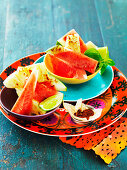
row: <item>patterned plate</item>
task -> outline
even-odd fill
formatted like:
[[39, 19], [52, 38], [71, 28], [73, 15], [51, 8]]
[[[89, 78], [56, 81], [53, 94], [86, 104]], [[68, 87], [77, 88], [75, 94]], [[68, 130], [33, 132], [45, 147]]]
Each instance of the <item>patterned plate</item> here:
[[[101, 108], [103, 109], [102, 114], [102, 116], [97, 120], [93, 122], [88, 125], [82, 125], [74, 123], [73, 119], [70, 116], [63, 108], [58, 109], [57, 111], [48, 117], [44, 119], [36, 121], [26, 121], [18, 119], [8, 114], [1, 108], [0, 108], [4, 116], [10, 120], [11, 122], [24, 129], [35, 133], [52, 136], [77, 136], [79, 135], [92, 133], [100, 130], [107, 127], [112, 124], [116, 121], [125, 113], [127, 106], [127, 81], [124, 75], [115, 67], [113, 67], [114, 74], [114, 78], [112, 84], [108, 90], [106, 92], [99, 96], [86, 102], [86, 104], [92, 105], [96, 108]], [[33, 64], [38, 58], [44, 54], [45, 53], [39, 53], [21, 59], [12, 64], [3, 71], [0, 76], [0, 86], [1, 90], [3, 87], [3, 83], [4, 79], [17, 69], [18, 66], [25, 66], [31, 64]]]

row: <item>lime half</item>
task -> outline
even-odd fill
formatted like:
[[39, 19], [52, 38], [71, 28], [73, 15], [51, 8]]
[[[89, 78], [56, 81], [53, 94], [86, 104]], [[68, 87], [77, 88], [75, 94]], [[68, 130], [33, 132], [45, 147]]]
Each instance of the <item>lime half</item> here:
[[54, 109], [59, 106], [62, 102], [63, 98], [63, 93], [58, 92], [57, 94], [50, 97], [49, 97], [40, 103], [39, 106], [42, 110], [47, 111], [53, 110]]
[[102, 58], [105, 60], [109, 59], [109, 55], [108, 48], [107, 46], [105, 47], [101, 47], [96, 49], [99, 51], [99, 52]]

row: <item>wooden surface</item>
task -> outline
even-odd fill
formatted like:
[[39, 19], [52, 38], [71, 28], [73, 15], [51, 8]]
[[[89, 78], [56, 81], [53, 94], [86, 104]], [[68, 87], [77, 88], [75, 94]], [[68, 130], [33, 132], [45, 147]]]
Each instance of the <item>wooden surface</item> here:
[[[0, 0], [0, 71], [1, 71], [13, 62], [22, 57], [45, 50], [55, 44], [56, 40], [73, 28], [81, 35], [85, 42], [89, 40], [93, 41], [96, 45], [100, 46], [107, 45], [109, 48], [111, 58], [116, 62], [116, 66], [127, 76], [127, 4], [127, 0], [4, 0]], [[63, 143], [57, 138], [55, 137], [42, 136], [28, 132], [14, 125], [10, 122], [0, 113], [0, 169], [63, 169], [67, 170], [76, 169], [94, 170], [99, 169], [120, 169], [122, 170], [127, 169], [127, 148], [123, 150], [120, 154], [111, 164], [107, 165], [98, 157], [97, 157], [93, 151], [87, 151], [70, 146]]]

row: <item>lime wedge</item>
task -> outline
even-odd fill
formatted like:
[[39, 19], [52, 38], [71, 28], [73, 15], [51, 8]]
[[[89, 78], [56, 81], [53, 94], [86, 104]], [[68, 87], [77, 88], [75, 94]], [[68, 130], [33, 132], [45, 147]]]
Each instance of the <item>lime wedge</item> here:
[[50, 97], [49, 97], [40, 103], [39, 106], [42, 110], [47, 111], [53, 110], [54, 109], [59, 106], [62, 102], [63, 98], [63, 93], [58, 92], [57, 94]]
[[99, 52], [102, 58], [105, 60], [109, 59], [109, 55], [108, 48], [107, 46], [105, 47], [101, 47], [96, 49], [99, 51]]

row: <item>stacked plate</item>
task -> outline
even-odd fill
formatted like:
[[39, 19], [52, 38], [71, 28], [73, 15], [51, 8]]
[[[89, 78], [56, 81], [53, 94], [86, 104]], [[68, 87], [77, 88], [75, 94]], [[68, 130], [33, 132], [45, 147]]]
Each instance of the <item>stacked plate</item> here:
[[[48, 135], [55, 136], [74, 136], [91, 133], [102, 129], [110, 125], [116, 121], [125, 113], [127, 105], [126, 101], [127, 97], [127, 81], [125, 77], [116, 67], [112, 67], [108, 66], [105, 72], [102, 76], [98, 73], [94, 78], [87, 82], [80, 84], [76, 85], [66, 84], [68, 90], [64, 94], [64, 101], [71, 103], [75, 102], [81, 98], [85, 103], [90, 105], [96, 108], [100, 106], [103, 110], [103, 117], [95, 122], [86, 125], [82, 125], [74, 122], [64, 108], [57, 109], [54, 113], [51, 114], [47, 117], [41, 120], [22, 120], [19, 118], [12, 115], [1, 105], [1, 110], [4, 116], [8, 118], [10, 121], [24, 129], [35, 133]], [[0, 84], [1, 90], [3, 87], [3, 82], [9, 74], [19, 66], [32, 64], [33, 62], [38, 63], [43, 62], [43, 53], [39, 53], [24, 58], [19, 60], [12, 64], [1, 73], [0, 78]], [[110, 106], [108, 103], [110, 97]], [[11, 72], [8, 68], [12, 68]]]

